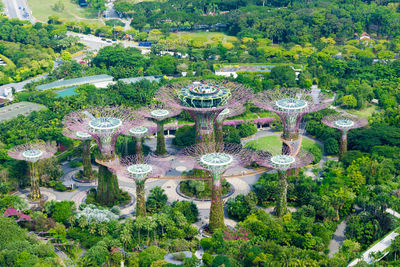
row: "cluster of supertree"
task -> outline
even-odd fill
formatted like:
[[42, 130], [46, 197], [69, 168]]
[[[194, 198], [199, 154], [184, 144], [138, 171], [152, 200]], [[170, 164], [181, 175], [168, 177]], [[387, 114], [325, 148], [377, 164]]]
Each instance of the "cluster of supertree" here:
[[347, 136], [348, 132], [352, 129], [360, 128], [365, 126], [368, 124], [368, 120], [364, 118], [358, 118], [358, 117], [346, 114], [332, 114], [334, 115], [330, 115], [323, 117], [322, 122], [326, 125], [330, 127], [335, 128], [341, 131], [340, 147], [339, 154], [339, 159], [342, 159], [344, 155], [347, 151]]
[[64, 125], [67, 130], [72, 132], [89, 134], [96, 142], [100, 151], [100, 157], [95, 160], [99, 163], [98, 184], [96, 194], [96, 201], [101, 204], [107, 205], [115, 203], [120, 197], [121, 192], [118, 185], [118, 179], [107, 167], [106, 163], [118, 160], [115, 154], [115, 143], [119, 135], [124, 133], [135, 127], [140, 126], [144, 119], [136, 112], [128, 108], [122, 107], [100, 107], [98, 108], [91, 108], [70, 113], [64, 119]]
[[53, 145], [45, 143], [44, 141], [37, 141], [32, 143], [28, 143], [11, 148], [8, 152], [9, 156], [14, 159], [27, 161], [29, 165], [29, 170], [31, 186], [31, 191], [28, 197], [30, 200], [35, 201], [42, 199], [42, 195], [40, 191], [40, 187], [39, 182], [40, 182], [37, 164], [36, 164], [39, 160], [51, 157], [57, 152], [57, 147]]

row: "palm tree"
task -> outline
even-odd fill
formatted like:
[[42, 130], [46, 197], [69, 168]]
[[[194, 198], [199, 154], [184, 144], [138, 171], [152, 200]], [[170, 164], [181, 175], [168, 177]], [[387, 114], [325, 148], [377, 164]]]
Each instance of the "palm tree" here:
[[101, 235], [99, 236], [105, 236], [108, 232], [108, 225], [104, 222], [100, 222], [102, 223], [98, 224], [98, 229], [97, 229], [99, 234]]
[[84, 216], [80, 216], [78, 220], [78, 224], [81, 229], [82, 227], [82, 229], [86, 227], [88, 223], [87, 220], [86, 216], [82, 215]]
[[92, 223], [89, 224], [88, 229], [89, 233], [93, 235], [94, 234], [96, 233], [97, 225], [97, 224], [92, 222]]
[[124, 246], [124, 248], [125, 250], [130, 243], [131, 243], [132, 239], [131, 231], [127, 225], [125, 225], [122, 230], [121, 233], [120, 238]]
[[144, 227], [145, 222], [146, 218], [147, 217], [139, 216], [135, 219], [134, 226], [138, 233], [138, 237], [139, 243], [139, 245], [141, 241], [140, 238], [140, 233], [141, 231]]
[[159, 214], [157, 214], [154, 216], [157, 223], [161, 228], [162, 236], [164, 236], [164, 229], [167, 224], [168, 224], [169, 220], [169, 218], [167, 214], [163, 213]]

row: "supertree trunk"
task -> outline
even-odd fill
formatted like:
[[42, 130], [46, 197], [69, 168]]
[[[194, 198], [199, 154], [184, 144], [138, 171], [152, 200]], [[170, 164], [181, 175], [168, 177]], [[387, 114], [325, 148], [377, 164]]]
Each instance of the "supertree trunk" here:
[[96, 198], [97, 202], [103, 205], [113, 205], [120, 197], [120, 191], [118, 185], [118, 180], [116, 176], [106, 167], [102, 165], [99, 166], [98, 179], [98, 185], [97, 189]]
[[145, 192], [145, 179], [137, 179], [136, 181], [135, 179], [136, 189], [136, 216], [146, 216], [146, 211]]
[[[281, 137], [284, 141], [285, 140], [289, 142], [291, 141], [298, 140], [299, 138], [299, 134], [298, 132], [294, 132], [294, 133], [284, 131]], [[282, 153], [285, 154], [292, 153], [293, 148], [289, 146], [286, 142], [283, 142], [282, 147]]]
[[30, 162], [29, 165], [30, 176], [31, 182], [31, 190], [29, 198], [30, 199], [34, 201], [38, 200], [42, 198], [41, 191], [40, 193], [39, 179], [38, 170], [36, 164], [32, 162]]
[[216, 120], [215, 123], [215, 139], [217, 147], [216, 146], [217, 151], [221, 151], [222, 148], [223, 150], [223, 123]]
[[137, 137], [135, 138], [136, 144], [136, 155], [140, 163], [141, 162], [142, 162], [144, 157], [143, 154], [143, 142], [141, 137]]
[[341, 136], [340, 143], [339, 160], [341, 160], [347, 152], [347, 146], [348, 148], [347, 141], [347, 132], [345, 131], [343, 131]]
[[209, 229], [211, 233], [215, 231], [216, 229], [225, 227], [224, 220], [224, 214], [222, 198], [222, 196], [221, 175], [213, 175], [212, 184], [212, 192], [211, 203], [210, 212]]
[[216, 118], [218, 114], [212, 113], [200, 113], [200, 112], [191, 117], [195, 118], [196, 136], [196, 141], [195, 139], [196, 144], [203, 143], [207, 144], [211, 144], [215, 142], [214, 121]]
[[92, 166], [91, 162], [90, 145], [90, 140], [87, 140], [83, 142], [82, 154], [83, 162], [83, 177], [86, 178], [90, 178], [92, 175]]
[[160, 156], [164, 155], [168, 154], [167, 153], [165, 142], [164, 131], [164, 123], [160, 121], [158, 121], [157, 124], [157, 138], [156, 155]]
[[276, 208], [275, 212], [276, 216], [281, 217], [286, 214], [287, 210], [287, 186], [288, 188], [287, 176], [285, 172], [283, 171], [278, 171], [279, 179], [279, 193], [277, 201]]

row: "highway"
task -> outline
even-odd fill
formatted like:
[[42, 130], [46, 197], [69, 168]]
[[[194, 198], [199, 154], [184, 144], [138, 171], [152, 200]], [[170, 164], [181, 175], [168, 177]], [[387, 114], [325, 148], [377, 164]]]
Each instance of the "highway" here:
[[35, 23], [35, 20], [29, 7], [26, 0], [3, 0], [5, 8], [5, 12], [9, 18], [14, 18], [22, 20], [28, 20], [32, 23]]

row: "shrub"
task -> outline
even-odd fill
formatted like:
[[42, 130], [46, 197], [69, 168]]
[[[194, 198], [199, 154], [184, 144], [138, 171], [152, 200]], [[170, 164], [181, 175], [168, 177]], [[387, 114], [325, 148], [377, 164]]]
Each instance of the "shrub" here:
[[193, 126], [183, 126], [177, 130], [175, 134], [175, 138], [173, 140], [173, 144], [179, 147], [180, 148], [186, 147], [192, 145], [194, 145], [195, 141], [195, 127]]
[[70, 167], [72, 168], [76, 168], [82, 166], [82, 162], [77, 160], [71, 160], [69, 163]]
[[67, 188], [61, 181], [57, 181], [54, 188], [55, 188], [55, 190], [62, 192], [66, 191], [67, 189]]
[[313, 164], [317, 164], [322, 158], [322, 151], [320, 147], [316, 144], [313, 145], [307, 149], [312, 155], [313, 153], [314, 159]]
[[256, 133], [257, 131], [257, 127], [252, 123], [243, 123], [245, 124], [241, 124], [238, 128], [240, 137], [242, 137], [242, 138], [250, 136]]
[[336, 155], [339, 151], [339, 145], [337, 140], [333, 138], [328, 138], [324, 143], [324, 148], [325, 152], [329, 155]]
[[212, 238], [211, 238], [205, 237], [207, 238], [202, 238], [200, 241], [200, 246], [205, 250], [207, 250], [211, 248], [212, 246]]

